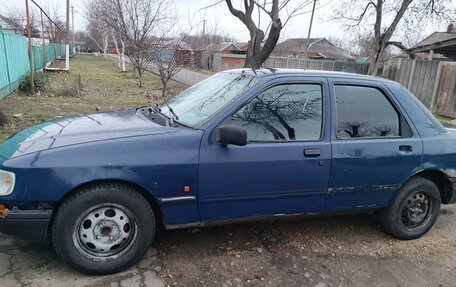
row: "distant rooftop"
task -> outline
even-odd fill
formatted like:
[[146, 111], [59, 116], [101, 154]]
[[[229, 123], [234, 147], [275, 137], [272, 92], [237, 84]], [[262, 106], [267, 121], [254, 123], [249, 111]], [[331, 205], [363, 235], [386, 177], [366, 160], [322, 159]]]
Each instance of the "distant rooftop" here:
[[413, 54], [424, 53], [422, 52], [440, 54], [452, 60], [456, 60], [456, 31], [453, 25], [454, 24], [450, 24], [446, 32], [435, 32], [428, 36], [418, 43], [412, 47], [406, 50], [408, 53]]
[[337, 46], [330, 42], [325, 38], [310, 38], [308, 42], [308, 38], [290, 38], [278, 44], [275, 48], [274, 53], [281, 56], [291, 56], [304, 57], [318, 59], [350, 60], [354, 60], [357, 58], [355, 56], [351, 55], [349, 51]]
[[440, 43], [446, 41], [454, 39], [456, 39], [456, 33], [454, 32], [448, 33], [450, 32], [433, 32], [433, 33], [412, 47], [411, 49], [417, 48], [436, 43]]

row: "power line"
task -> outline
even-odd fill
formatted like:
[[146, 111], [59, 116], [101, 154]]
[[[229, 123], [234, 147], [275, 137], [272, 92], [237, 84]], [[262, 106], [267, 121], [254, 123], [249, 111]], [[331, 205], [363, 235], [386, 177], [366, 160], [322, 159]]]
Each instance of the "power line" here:
[[62, 32], [63, 30], [59, 27], [57, 23], [52, 20], [50, 16], [46, 13], [47, 12], [43, 10], [45, 9], [42, 9], [40, 5], [35, 2], [34, 0], [30, 0], [31, 2], [37, 6], [40, 10], [48, 19], [48, 20], [54, 24], [56, 28]]

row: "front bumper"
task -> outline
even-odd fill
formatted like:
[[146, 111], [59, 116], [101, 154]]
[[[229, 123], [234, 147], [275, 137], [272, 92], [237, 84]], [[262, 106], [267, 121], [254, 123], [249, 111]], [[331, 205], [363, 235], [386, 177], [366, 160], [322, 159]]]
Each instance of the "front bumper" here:
[[17, 236], [27, 240], [38, 241], [43, 242], [46, 240], [48, 231], [49, 224], [52, 216], [52, 210], [13, 210], [15, 209], [9, 211], [8, 215], [4, 218], [0, 218], [0, 233]]

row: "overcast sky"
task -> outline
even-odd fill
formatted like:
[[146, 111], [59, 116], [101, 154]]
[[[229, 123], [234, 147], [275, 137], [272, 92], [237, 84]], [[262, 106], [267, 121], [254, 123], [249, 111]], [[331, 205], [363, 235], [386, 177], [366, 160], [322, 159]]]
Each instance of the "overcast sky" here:
[[[246, 27], [236, 18], [229, 13], [225, 3], [221, 3], [213, 7], [206, 9], [201, 9], [211, 4], [214, 4], [218, 0], [173, 0], [180, 16], [180, 26], [184, 27], [188, 27], [190, 21], [192, 24], [192, 32], [201, 32], [203, 27], [202, 20], [206, 20], [208, 30], [217, 25], [217, 31], [228, 35], [240, 41], [246, 41], [250, 38]], [[344, 39], [353, 38], [340, 24], [335, 21], [329, 21], [333, 7], [330, 0], [318, 0], [315, 13], [314, 22], [312, 28], [311, 37], [324, 37]], [[310, 19], [310, 13], [307, 13], [293, 18], [286, 26], [281, 35], [280, 41], [290, 38], [303, 37], [307, 37]], [[84, 19], [85, 0], [71, 0], [71, 5], [75, 6], [75, 26], [76, 30], [84, 30], [86, 23]], [[62, 19], [65, 20], [65, 6], [66, 0], [34, 0], [44, 7], [51, 7], [52, 10], [57, 10]], [[25, 9], [25, 0], [0, 0], [0, 13], [5, 13], [9, 9]], [[433, 31], [433, 27], [426, 27], [422, 27], [424, 34], [428, 34]], [[308, 12], [312, 9], [311, 3], [301, 11]], [[241, 4], [240, 0], [234, 0], [233, 3], [237, 3]], [[261, 23], [266, 24], [268, 19], [264, 19]], [[290, 3], [296, 3], [300, 0], [295, 0]]]
[[[194, 26], [193, 30], [202, 30], [202, 19], [207, 19], [207, 30], [217, 25], [217, 30], [229, 35], [240, 41], [247, 41], [249, 37], [248, 31], [240, 21], [229, 13], [225, 3], [221, 3], [211, 8], [199, 10], [217, 1], [213, 0], [174, 0], [176, 6], [182, 21], [181, 25], [185, 26], [189, 24], [189, 18]], [[340, 36], [344, 30], [335, 23], [324, 21], [322, 20], [328, 18], [331, 5], [328, 5], [331, 0], [318, 0], [311, 37]], [[287, 25], [282, 34], [282, 39], [294, 37], [307, 37], [310, 18], [310, 13], [294, 17]], [[75, 30], [84, 30], [86, 23], [84, 19], [85, 0], [72, 0], [71, 3], [75, 8]], [[53, 9], [57, 9], [62, 19], [65, 19], [65, 0], [36, 0], [36, 2], [41, 4], [45, 7], [49, 6]], [[25, 9], [25, 1], [21, 0], [0, 0], [0, 13], [5, 13], [10, 9]], [[310, 5], [302, 10], [304, 11], [310, 11], [312, 7]], [[31, 7], [35, 6], [31, 3]]]

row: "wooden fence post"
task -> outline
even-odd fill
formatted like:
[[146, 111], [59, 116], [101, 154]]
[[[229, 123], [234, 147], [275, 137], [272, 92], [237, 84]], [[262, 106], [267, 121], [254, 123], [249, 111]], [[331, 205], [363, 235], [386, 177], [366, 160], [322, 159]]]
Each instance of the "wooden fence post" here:
[[435, 111], [435, 103], [438, 91], [439, 84], [442, 71], [443, 61], [440, 61], [438, 65], [438, 67], [435, 81], [432, 94], [430, 105], [430, 111], [434, 113]]
[[386, 69], [384, 64], [383, 68], [382, 77], [384, 78], [388, 78], [390, 69], [392, 64], [392, 58], [389, 58], [388, 61], [387, 67]]
[[407, 86], [407, 87], [410, 91], [411, 86], [414, 73], [416, 62], [415, 58], [412, 63], [411, 71], [410, 74]]
[[[401, 68], [402, 62], [402, 58], [399, 58], [398, 64], [397, 67], [396, 74], [394, 80], [398, 82], [399, 82], [398, 79], [399, 74], [400, 74], [399, 72]], [[405, 87], [405, 82], [404, 85]]]

